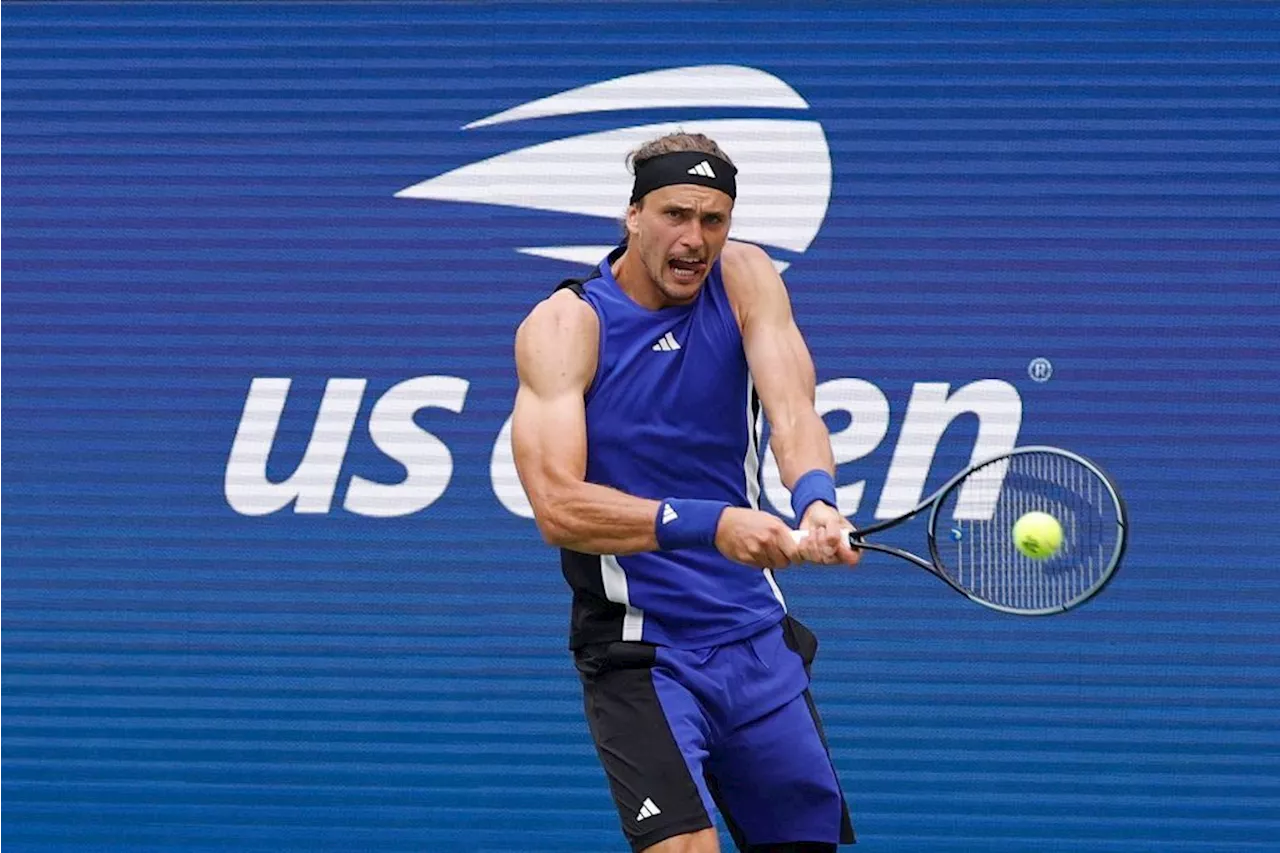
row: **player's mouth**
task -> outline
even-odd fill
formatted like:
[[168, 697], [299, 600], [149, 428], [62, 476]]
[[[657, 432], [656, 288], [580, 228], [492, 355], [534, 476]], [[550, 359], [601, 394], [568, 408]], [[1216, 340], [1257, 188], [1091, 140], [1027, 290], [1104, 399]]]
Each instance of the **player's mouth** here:
[[670, 259], [667, 263], [672, 277], [677, 283], [690, 284], [698, 282], [705, 274], [707, 266], [705, 262], [700, 260]]

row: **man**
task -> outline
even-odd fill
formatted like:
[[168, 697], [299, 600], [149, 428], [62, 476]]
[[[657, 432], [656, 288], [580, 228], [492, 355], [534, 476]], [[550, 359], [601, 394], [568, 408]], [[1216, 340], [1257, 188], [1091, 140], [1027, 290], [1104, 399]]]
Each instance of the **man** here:
[[[633, 152], [635, 180], [624, 241], [585, 282], [569, 281], [533, 309], [515, 335], [520, 383], [512, 426], [516, 466], [545, 540], [561, 548], [562, 569], [574, 592], [570, 643], [582, 679], [587, 719], [632, 849], [654, 853], [716, 853], [719, 848], [711, 812], [718, 807], [743, 851], [828, 851], [853, 840], [848, 814], [807, 687], [815, 640], [787, 611], [771, 571], [800, 561], [854, 565], [859, 557], [847, 540], [848, 522], [837, 512], [829, 434], [814, 409], [815, 369], [792, 316], [787, 292], [766, 254], [754, 245], [728, 242], [737, 171], [720, 147], [703, 135], [672, 134]], [[772, 427], [771, 443], [806, 537], [798, 543], [781, 519], [759, 510], [757, 394]]]

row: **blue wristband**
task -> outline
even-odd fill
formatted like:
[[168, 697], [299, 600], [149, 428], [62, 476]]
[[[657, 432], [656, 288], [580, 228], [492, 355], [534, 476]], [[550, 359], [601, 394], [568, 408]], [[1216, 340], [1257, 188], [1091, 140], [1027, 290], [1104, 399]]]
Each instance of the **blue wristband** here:
[[791, 492], [792, 507], [797, 523], [802, 519], [809, 506], [816, 501], [822, 501], [838, 509], [835, 485], [832, 475], [822, 469], [814, 469], [801, 476], [792, 487]]
[[660, 503], [655, 520], [655, 533], [660, 549], [665, 551], [704, 546], [713, 548], [720, 515], [731, 505], [726, 502], [710, 500], [667, 498]]

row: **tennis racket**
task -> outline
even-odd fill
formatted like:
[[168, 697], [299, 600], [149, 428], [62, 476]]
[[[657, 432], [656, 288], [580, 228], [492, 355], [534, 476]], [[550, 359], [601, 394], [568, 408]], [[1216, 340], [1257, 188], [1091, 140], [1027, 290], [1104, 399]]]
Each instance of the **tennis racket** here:
[[[1093, 462], [1075, 453], [1048, 446], [1027, 446], [981, 461], [956, 475], [915, 508], [901, 516], [849, 532], [851, 546], [891, 554], [928, 571], [977, 604], [1008, 613], [1031, 616], [1058, 614], [1080, 605], [1100, 592], [1115, 574], [1125, 550], [1128, 526], [1125, 506], [1112, 480]], [[1062, 528], [1061, 545], [1049, 555], [1036, 560], [1018, 550], [1013, 533], [1014, 524], [1029, 512], [1049, 513]], [[866, 541], [867, 537], [928, 511], [928, 559], [902, 549]], [[808, 533], [794, 531], [798, 542]]]

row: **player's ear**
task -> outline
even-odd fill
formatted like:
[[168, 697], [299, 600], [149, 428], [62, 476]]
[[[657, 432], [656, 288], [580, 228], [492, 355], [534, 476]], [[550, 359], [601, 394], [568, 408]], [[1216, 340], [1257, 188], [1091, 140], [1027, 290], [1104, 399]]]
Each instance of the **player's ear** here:
[[639, 216], [643, 202], [642, 200], [628, 206], [626, 214], [625, 225], [629, 239], [632, 240], [637, 236], [639, 229]]

